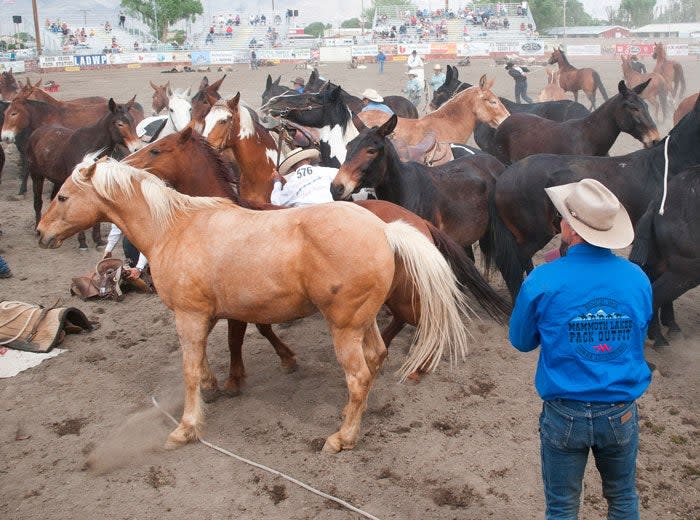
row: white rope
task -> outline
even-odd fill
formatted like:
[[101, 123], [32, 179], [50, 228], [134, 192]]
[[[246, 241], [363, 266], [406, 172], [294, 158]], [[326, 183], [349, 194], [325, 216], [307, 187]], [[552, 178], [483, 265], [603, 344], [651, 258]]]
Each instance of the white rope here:
[[670, 139], [670, 132], [666, 138], [664, 146], [664, 172], [663, 189], [663, 193], [660, 207], [659, 211], [659, 215], [663, 216], [665, 211], [665, 204], [667, 195], [668, 181], [669, 160], [668, 159], [668, 146]]
[[33, 306], [20, 302], [14, 302], [8, 301], [6, 302], [0, 302], [0, 309], [5, 310], [9, 310], [14, 308], [25, 307], [17, 313], [17, 314], [6, 321], [0, 324], [0, 327], [4, 327], [21, 316], [25, 312], [30, 311], [26, 321], [15, 336], [5, 341], [0, 341], [0, 345], [4, 345], [9, 344], [18, 339], [26, 330], [35, 314], [41, 311], [41, 307], [37, 306]]
[[[364, 517], [374, 520], [380, 520], [380, 519], [362, 510], [343, 500], [323, 492], [311, 486], [281, 472], [240, 456], [200, 438], [199, 441], [206, 446], [239, 461], [270, 473], [283, 478], [321, 497], [334, 502]], [[151, 396], [152, 404], [175, 424], [179, 424], [177, 420], [160, 406], [155, 397]]]

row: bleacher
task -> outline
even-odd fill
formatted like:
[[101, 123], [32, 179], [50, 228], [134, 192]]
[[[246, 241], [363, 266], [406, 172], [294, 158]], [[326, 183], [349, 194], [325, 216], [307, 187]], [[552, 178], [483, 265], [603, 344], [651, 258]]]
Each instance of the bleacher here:
[[[280, 23], [275, 25], [275, 13], [271, 11], [257, 11], [257, 16], [265, 14], [266, 24], [251, 25], [249, 19], [250, 13], [238, 13], [240, 17], [240, 25], [231, 25], [232, 29], [231, 37], [227, 35], [226, 30], [229, 24], [220, 22], [231, 15], [218, 14], [214, 17], [217, 21], [208, 25], [203, 33], [197, 37], [196, 42], [198, 48], [210, 50], [234, 50], [249, 49], [251, 40], [255, 39], [257, 48], [267, 48], [272, 47], [272, 42], [268, 36], [268, 31], [270, 27], [277, 32], [277, 43], [285, 41], [290, 25], [278, 12]], [[215, 31], [212, 42], [207, 42], [209, 32], [212, 25]]]

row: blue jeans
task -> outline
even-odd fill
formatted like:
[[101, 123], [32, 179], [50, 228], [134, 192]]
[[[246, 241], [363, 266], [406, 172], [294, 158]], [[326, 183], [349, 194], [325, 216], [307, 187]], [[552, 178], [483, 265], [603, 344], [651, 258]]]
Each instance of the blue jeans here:
[[636, 489], [636, 462], [639, 432], [636, 403], [590, 403], [568, 400], [556, 399], [544, 402], [540, 420], [541, 459], [546, 505], [546, 520], [577, 520], [583, 478], [589, 450], [593, 452], [596, 465], [602, 480], [603, 494], [608, 503], [608, 520], [639, 520], [638, 496]]

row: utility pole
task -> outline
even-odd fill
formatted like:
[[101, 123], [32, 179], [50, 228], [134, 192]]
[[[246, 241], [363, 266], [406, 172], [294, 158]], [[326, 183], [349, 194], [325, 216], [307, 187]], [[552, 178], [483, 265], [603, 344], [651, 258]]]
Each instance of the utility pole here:
[[84, 20], [83, 28], [85, 28], [87, 25], [86, 20], [86, 16], [87, 12], [91, 12], [90, 11], [89, 9], [80, 9], [79, 12], [80, 10], [83, 14]]
[[37, 4], [36, 0], [32, 0], [32, 5], [34, 21], [35, 35], [36, 48], [37, 56], [41, 56], [42, 52], [40, 29], [39, 18], [38, 13]]
[[152, 4], [154, 13], [154, 19], [155, 27], [156, 41], [160, 43], [160, 34], [158, 26], [157, 12], [157, 8], [156, 1], [152, 0]]
[[563, 0], [563, 40], [565, 45], [566, 43], [567, 22], [566, 19], [566, 1], [568, 0]]

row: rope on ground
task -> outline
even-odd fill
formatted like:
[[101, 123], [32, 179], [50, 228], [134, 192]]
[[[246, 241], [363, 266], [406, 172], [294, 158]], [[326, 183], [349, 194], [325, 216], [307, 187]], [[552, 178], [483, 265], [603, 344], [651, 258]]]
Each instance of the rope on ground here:
[[[309, 485], [279, 471], [240, 456], [200, 438], [199, 442], [212, 449], [235, 459], [239, 461], [283, 478], [290, 482], [299, 486], [321, 497], [334, 502], [366, 518], [374, 520], [380, 520], [380, 519], [362, 510], [343, 500], [323, 492]], [[173, 422], [176, 426], [179, 422], [170, 414], [160, 406], [155, 396], [151, 396], [152, 405]]]

